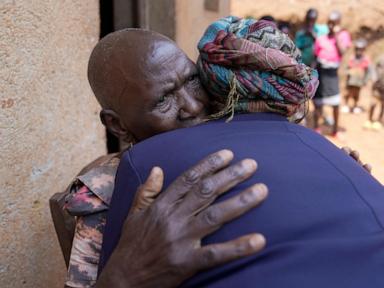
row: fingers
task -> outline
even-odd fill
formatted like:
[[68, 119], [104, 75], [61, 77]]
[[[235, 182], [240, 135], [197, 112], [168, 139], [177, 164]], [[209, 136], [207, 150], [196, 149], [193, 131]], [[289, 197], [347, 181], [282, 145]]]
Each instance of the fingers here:
[[342, 147], [342, 149], [345, 153], [351, 157], [360, 164], [362, 164], [360, 160], [360, 155], [358, 151], [354, 150], [353, 151], [350, 147], [344, 146], [346, 147]]
[[197, 254], [198, 259], [194, 262], [197, 264], [196, 268], [197, 270], [206, 269], [220, 265], [231, 261], [251, 255], [258, 252], [265, 247], [266, 241], [264, 237], [260, 234], [250, 234], [228, 242], [218, 244], [214, 244], [205, 246], [200, 249], [200, 253]]
[[346, 146], [341, 148], [343, 152], [344, 152], [349, 155], [352, 151], [352, 149], [350, 147]]
[[363, 165], [363, 167], [367, 172], [371, 173], [372, 171], [372, 166], [369, 164], [367, 163]]
[[234, 187], [248, 178], [256, 171], [257, 163], [252, 159], [245, 159], [220, 171], [213, 175], [202, 180], [201, 184], [193, 189], [185, 198], [185, 200], [180, 203], [179, 208], [182, 213], [193, 215], [204, 209], [214, 201], [218, 196]]
[[372, 166], [369, 164], [368, 163], [364, 164], [363, 163], [360, 159], [360, 154], [359, 152], [348, 147], [343, 147], [342, 150], [347, 154], [350, 156], [359, 164], [368, 172], [371, 173], [372, 169]]
[[268, 194], [268, 188], [263, 184], [257, 184], [250, 187], [236, 196], [229, 199], [220, 203], [211, 206], [199, 214], [194, 222], [197, 226], [195, 230], [202, 232], [201, 236], [202, 238], [220, 228], [224, 224], [242, 215], [250, 210], [254, 208], [264, 201]]
[[137, 192], [135, 198], [131, 211], [134, 213], [138, 211], [142, 210], [150, 206], [160, 192], [161, 192], [164, 180], [164, 175], [163, 170], [159, 167], [153, 167], [147, 179], [144, 184], [139, 187]]
[[358, 151], [354, 150], [353, 149], [349, 155], [360, 164], [362, 164], [362, 162], [360, 160], [360, 155]]
[[161, 196], [159, 200], [160, 203], [163, 202], [168, 206], [173, 204], [183, 197], [192, 189], [204, 178], [228, 166], [230, 162], [233, 158], [233, 153], [229, 150], [222, 150], [212, 154], [205, 158], [196, 165], [185, 172], [174, 181]]
[[372, 169], [372, 166], [371, 165], [367, 163], [363, 164], [363, 163], [360, 159], [360, 155], [358, 151], [354, 150], [349, 154], [349, 155], [355, 160], [369, 173], [371, 173]]

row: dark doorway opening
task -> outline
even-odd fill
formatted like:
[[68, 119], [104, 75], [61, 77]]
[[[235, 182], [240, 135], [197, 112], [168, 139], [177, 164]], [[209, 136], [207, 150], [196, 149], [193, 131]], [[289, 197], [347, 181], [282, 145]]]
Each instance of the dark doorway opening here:
[[[113, 1], [109, 0], [100, 0], [100, 35], [100, 39], [104, 37], [106, 35], [114, 31], [113, 14]], [[106, 129], [106, 144], [108, 153], [114, 153], [119, 151], [120, 150], [120, 146], [119, 139], [115, 136], [112, 134]]]
[[[131, 27], [136, 28], [138, 27], [138, 0], [99, 0], [100, 14], [100, 39], [110, 33], [120, 29], [125, 28]], [[118, 138], [106, 130], [106, 144], [108, 153], [112, 153], [119, 152], [122, 147], [120, 142]]]

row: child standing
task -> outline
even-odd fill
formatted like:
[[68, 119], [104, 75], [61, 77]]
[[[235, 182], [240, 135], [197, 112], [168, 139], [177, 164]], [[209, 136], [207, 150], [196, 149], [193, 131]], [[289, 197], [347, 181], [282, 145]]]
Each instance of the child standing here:
[[314, 46], [316, 38], [320, 36], [328, 34], [329, 30], [328, 31], [328, 26], [324, 24], [320, 24], [316, 23], [318, 16], [318, 11], [312, 8], [307, 11], [304, 21], [304, 26], [296, 33], [295, 38], [295, 43], [297, 47], [301, 50], [303, 63], [315, 69], [316, 65], [316, 58], [314, 54]]
[[[364, 128], [376, 130], [382, 130], [382, 122], [384, 119], [384, 55], [376, 62], [375, 69], [375, 80], [372, 91], [373, 96], [373, 100], [369, 112], [369, 120], [364, 124]], [[379, 105], [381, 107], [379, 115], [374, 122], [374, 112]]]
[[319, 132], [319, 119], [323, 114], [323, 105], [331, 106], [333, 111], [333, 117], [334, 121], [332, 129], [332, 136], [341, 139], [340, 134], [338, 131], [339, 111], [339, 107], [341, 100], [339, 85], [338, 71], [343, 55], [352, 43], [351, 42], [350, 34], [340, 26], [341, 20], [341, 15], [339, 11], [334, 11], [329, 15], [328, 24], [329, 34], [321, 36], [316, 39], [314, 49], [314, 54], [317, 60], [317, 69], [319, 73], [319, 77], [320, 83], [313, 101], [315, 106], [314, 121], [314, 129]]
[[[370, 75], [370, 59], [364, 54], [367, 43], [364, 39], [360, 39], [355, 42], [355, 53], [351, 58], [348, 63], [347, 70], [347, 92], [345, 100], [346, 104], [342, 109], [342, 112], [348, 113], [349, 112], [357, 113], [361, 113], [362, 109], [358, 105], [360, 93], [361, 88], [366, 85]], [[350, 99], [354, 105], [349, 106]]]

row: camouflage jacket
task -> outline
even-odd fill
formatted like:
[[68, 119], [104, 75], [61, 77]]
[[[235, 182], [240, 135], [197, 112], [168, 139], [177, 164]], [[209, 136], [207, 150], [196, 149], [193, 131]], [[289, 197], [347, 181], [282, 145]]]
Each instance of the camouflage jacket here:
[[103, 231], [106, 223], [106, 213], [108, 209], [114, 188], [114, 183], [117, 167], [120, 161], [121, 154], [110, 154], [99, 158], [84, 168], [75, 179], [69, 187], [67, 192], [65, 208], [69, 214], [76, 217], [76, 226], [69, 263], [66, 284], [67, 287], [94, 287], [96, 282], [98, 266], [101, 248]]

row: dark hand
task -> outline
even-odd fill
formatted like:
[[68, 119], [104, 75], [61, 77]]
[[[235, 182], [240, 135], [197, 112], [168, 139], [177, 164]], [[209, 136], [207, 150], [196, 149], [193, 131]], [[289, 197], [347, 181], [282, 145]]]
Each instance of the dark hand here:
[[360, 155], [358, 151], [354, 150], [353, 150], [349, 147], [343, 147], [342, 150], [347, 154], [350, 156], [364, 168], [367, 172], [371, 173], [372, 169], [372, 167], [371, 165], [367, 163], [363, 164], [363, 163], [360, 159]]
[[[257, 184], [250, 187], [239, 194], [225, 201], [212, 205], [217, 197], [251, 176], [256, 170], [256, 161], [249, 159], [244, 160], [234, 165], [228, 166], [233, 158], [233, 152], [226, 150], [222, 150], [209, 156], [181, 175], [148, 207], [143, 206], [139, 209], [132, 209], [125, 222], [119, 243], [102, 273], [97, 283], [97, 287], [175, 287], [193, 275], [200, 270], [209, 268], [253, 254], [261, 250], [265, 245], [265, 238], [259, 234], [250, 234], [228, 242], [201, 246], [201, 239], [217, 230], [224, 224], [240, 216], [262, 202], [268, 194], [265, 184]], [[157, 195], [157, 190], [161, 189], [161, 185], [154, 184], [150, 194]], [[152, 174], [163, 173], [152, 170]], [[163, 179], [161, 174], [158, 179]], [[141, 191], [146, 190], [141, 187]]]
[[151, 171], [147, 179], [144, 184], [139, 187], [136, 192], [135, 198], [133, 202], [132, 207], [130, 210], [129, 215], [138, 212], [147, 208], [153, 203], [162, 190], [164, 178], [163, 170], [159, 167], [154, 167]]

